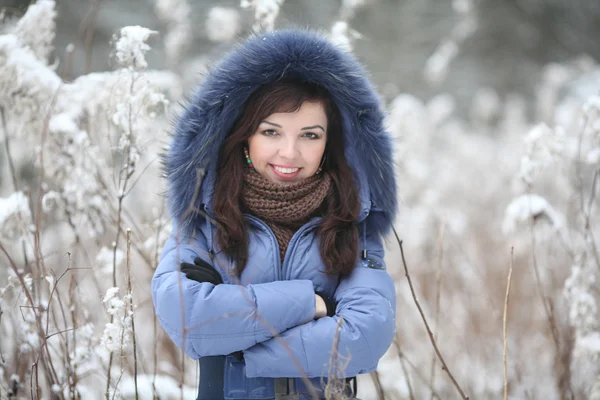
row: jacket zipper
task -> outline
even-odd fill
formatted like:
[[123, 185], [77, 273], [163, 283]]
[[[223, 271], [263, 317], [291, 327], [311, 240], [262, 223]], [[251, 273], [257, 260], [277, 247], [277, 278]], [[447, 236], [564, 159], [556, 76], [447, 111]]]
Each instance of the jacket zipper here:
[[282, 280], [282, 272], [279, 248], [279, 244], [278, 243], [275, 235], [271, 229], [266, 223], [255, 217], [249, 214], [243, 214], [247, 219], [262, 228], [266, 231], [271, 241], [273, 248], [275, 249], [274, 254], [274, 262], [276, 266], [276, 276], [277, 280]]
[[285, 279], [289, 279], [285, 272], [286, 266], [289, 261], [292, 257], [296, 246], [299, 239], [304, 233], [322, 221], [322, 217], [315, 220], [316, 221], [309, 222], [296, 231], [290, 240], [286, 252], [284, 256], [283, 264], [281, 270], [283, 275]]
[[280, 258], [279, 245], [275, 235], [270, 227], [263, 221], [249, 214], [242, 214], [248, 219], [265, 230], [269, 236], [274, 249], [276, 249], [274, 258], [275, 264], [277, 267], [276, 275], [278, 280], [288, 279], [287, 275], [285, 272], [285, 268], [291, 257], [299, 238], [309, 229], [318, 224], [321, 220], [321, 218], [306, 224], [296, 231], [292, 237], [285, 253], [283, 263]]

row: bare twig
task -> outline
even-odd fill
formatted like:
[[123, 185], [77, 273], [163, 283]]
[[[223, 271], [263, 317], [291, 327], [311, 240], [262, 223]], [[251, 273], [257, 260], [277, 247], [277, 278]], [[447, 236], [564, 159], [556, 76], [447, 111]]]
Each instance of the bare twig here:
[[[444, 252], [445, 221], [442, 221], [442, 224], [440, 228], [439, 249], [439, 256], [436, 271], [436, 288], [435, 309], [435, 313], [434, 328], [435, 326], [434, 338], [437, 342], [438, 338], [439, 323], [441, 290], [441, 268], [443, 260]], [[432, 360], [430, 374], [430, 388], [435, 386], [436, 359], [435, 351], [432, 355]], [[433, 391], [430, 392], [430, 400], [433, 400]]]
[[[153, 396], [153, 400], [158, 400], [158, 394], [156, 388], [156, 380], [158, 372], [158, 355], [157, 326], [158, 323], [156, 313], [153, 313], [153, 335], [155, 346], [153, 346], [153, 375], [152, 384]], [[158, 266], [159, 260], [159, 252], [160, 244], [159, 246], [160, 233], [162, 229], [162, 220], [164, 212], [164, 202], [161, 202], [161, 211], [159, 215], [159, 226], [157, 227], [157, 231], [155, 241], [154, 264], [154, 269]]]
[[134, 318], [134, 311], [132, 295], [131, 274], [130, 261], [131, 229], [127, 228], [127, 260], [128, 282], [129, 307], [131, 315], [132, 333], [133, 346], [134, 368], [134, 374], [135, 396], [136, 400], [139, 400], [138, 384], [137, 375], [137, 353], [136, 336]]
[[77, 327], [72, 327], [74, 328], [71, 328], [63, 330], [56, 332], [53, 333], [46, 336], [46, 339], [48, 339], [56, 335], [61, 334], [67, 332], [73, 331], [77, 329]]
[[86, 22], [85, 31], [85, 40], [86, 58], [84, 74], [90, 73], [91, 69], [92, 56], [93, 46], [93, 42], [95, 30], [95, 23], [96, 17], [100, 7], [101, 0], [92, 0], [92, 4], [91, 9], [89, 12], [89, 17]]
[[[116, 257], [119, 241], [122, 229], [123, 211], [123, 202], [127, 192], [128, 183], [134, 172], [134, 170], [129, 170], [129, 161], [128, 153], [132, 145], [130, 143], [123, 151], [125, 162], [119, 172], [119, 178], [117, 187], [118, 191], [118, 202], [116, 228], [117, 232], [113, 252], [113, 287], [117, 287], [117, 278], [116, 269], [117, 271]], [[106, 393], [105, 398], [109, 400], [109, 392], [111, 376], [111, 368], [113, 360], [113, 352], [110, 353], [107, 375]], [[133, 128], [131, 104], [128, 104], [128, 130], [131, 137], [133, 133]], [[129, 90], [130, 94], [133, 94], [133, 88], [135, 80], [132, 75], [132, 78]], [[112, 323], [115, 315], [111, 315], [110, 322]]]
[[[564, 352], [561, 345], [559, 332], [553, 312], [552, 306], [550, 300], [546, 295], [541, 280], [538, 267], [536, 252], [535, 220], [535, 219], [532, 215], [530, 226], [532, 257], [532, 264], [538, 293], [542, 302], [543, 306], [556, 350], [557, 359]], [[570, 375], [570, 370], [567, 366], [561, 373], [559, 377], [559, 381], [564, 383], [565, 390], [572, 395], [568, 396], [573, 398], [573, 394]], [[530, 215], [532, 210], [531, 201], [531, 185], [528, 189], [530, 195], [529, 200]]]
[[507, 368], [507, 321], [508, 305], [511, 283], [511, 279], [513, 267], [513, 263], [514, 247], [511, 247], [511, 256], [509, 269], [507, 281], [507, 285], [504, 305], [503, 320], [503, 341], [504, 345], [503, 347], [504, 381], [504, 400], [508, 400], [508, 391]]
[[41, 357], [42, 359], [45, 373], [50, 384], [51, 385], [58, 382], [58, 376], [54, 367], [50, 353], [47, 345], [46, 332], [44, 331], [41, 313], [45, 309], [40, 305], [35, 303], [33, 296], [25, 282], [24, 278], [13, 259], [10, 256], [8, 252], [0, 241], [0, 249], [4, 254], [8, 260], [11, 267], [23, 289], [30, 306], [20, 306], [21, 312], [22, 314], [22, 308], [29, 308], [33, 311], [36, 324], [37, 332], [38, 336], [42, 342], [41, 348], [35, 363], [36, 375], [38, 371], [37, 363]]
[[62, 72], [61, 76], [62, 80], [66, 82], [69, 78], [69, 77], [71, 70], [73, 55], [75, 48], [72, 44], [69, 44], [66, 49], [66, 58], [65, 67]]
[[442, 368], [447, 374], [451, 380], [453, 384], [464, 400], [470, 399], [465, 395], [463, 391], [450, 371], [443, 357], [436, 344], [433, 334], [425, 317], [424, 313], [418, 300], [416, 296], [414, 288], [409, 274], [407, 265], [404, 254], [402, 243], [394, 227], [393, 229], [395, 236], [400, 248], [402, 260], [405, 271], [406, 277], [408, 281], [412, 296], [418, 309], [428, 334], [431, 342], [439, 359], [442, 364]]
[[[397, 345], [398, 356], [412, 369], [413, 373], [419, 380], [421, 382], [429, 389], [433, 392], [435, 399], [442, 400], [442, 397], [436, 392], [434, 387], [429, 386], [428, 380], [419, 370], [416, 365], [409, 360], [401, 349], [399, 345]], [[396, 338], [396, 342], [398, 342], [398, 335]]]

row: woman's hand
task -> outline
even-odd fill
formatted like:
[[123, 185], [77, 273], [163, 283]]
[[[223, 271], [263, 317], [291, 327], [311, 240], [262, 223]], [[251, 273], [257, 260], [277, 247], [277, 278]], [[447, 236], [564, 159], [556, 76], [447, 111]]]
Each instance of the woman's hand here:
[[194, 264], [186, 263], [181, 263], [181, 272], [185, 273], [186, 277], [191, 280], [199, 282], [208, 282], [217, 285], [223, 283], [221, 275], [216, 271], [214, 267], [197, 256], [194, 260]]
[[317, 319], [327, 316], [331, 317], [335, 315], [336, 311], [337, 303], [332, 299], [325, 295], [321, 292], [316, 292], [315, 297], [316, 309], [314, 318]]

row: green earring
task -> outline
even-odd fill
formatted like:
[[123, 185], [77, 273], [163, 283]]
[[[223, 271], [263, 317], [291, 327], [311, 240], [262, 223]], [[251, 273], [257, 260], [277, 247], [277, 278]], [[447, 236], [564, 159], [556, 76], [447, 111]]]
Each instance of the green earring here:
[[249, 156], [248, 148], [246, 147], [244, 147], [244, 152], [247, 164], [248, 164], [249, 168], [253, 168], [253, 164], [252, 161]]

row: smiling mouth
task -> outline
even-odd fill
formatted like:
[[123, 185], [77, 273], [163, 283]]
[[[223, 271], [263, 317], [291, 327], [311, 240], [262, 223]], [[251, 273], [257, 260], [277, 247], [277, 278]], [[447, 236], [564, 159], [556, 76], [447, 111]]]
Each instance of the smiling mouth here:
[[286, 168], [273, 165], [273, 168], [278, 171], [282, 173], [288, 174], [292, 174], [298, 171], [301, 168]]
[[273, 165], [271, 164], [270, 166], [276, 175], [283, 178], [291, 178], [296, 176], [300, 172], [301, 168], [286, 168], [278, 166]]

